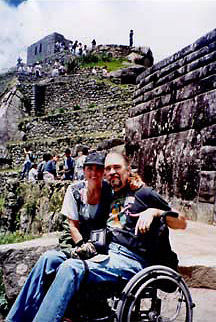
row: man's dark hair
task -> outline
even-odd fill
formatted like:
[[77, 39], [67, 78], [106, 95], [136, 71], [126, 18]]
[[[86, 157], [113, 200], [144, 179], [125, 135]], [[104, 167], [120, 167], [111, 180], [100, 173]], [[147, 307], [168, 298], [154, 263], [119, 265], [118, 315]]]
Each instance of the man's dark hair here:
[[69, 148], [68, 147], [65, 151], [65, 154], [71, 154], [71, 152]]
[[45, 153], [43, 156], [43, 160], [47, 162], [47, 161], [51, 160], [52, 156], [50, 153]]
[[84, 155], [88, 155], [88, 147], [83, 147], [82, 150], [82, 154]]

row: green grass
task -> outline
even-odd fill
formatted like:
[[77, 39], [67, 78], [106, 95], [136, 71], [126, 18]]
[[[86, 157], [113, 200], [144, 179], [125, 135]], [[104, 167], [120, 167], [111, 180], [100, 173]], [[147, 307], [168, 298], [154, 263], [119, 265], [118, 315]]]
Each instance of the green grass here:
[[39, 237], [41, 236], [36, 235], [32, 235], [30, 234], [26, 235], [17, 231], [13, 233], [1, 233], [0, 236], [0, 244], [8, 244], [17, 243], [34, 239]]
[[9, 173], [7, 172], [14, 173], [19, 173], [22, 169], [22, 167], [18, 167], [20, 168], [10, 168], [0, 169], [0, 173]]
[[3, 277], [2, 269], [0, 267], [0, 312], [5, 316], [7, 312], [9, 307], [8, 306], [8, 302], [6, 297], [4, 284]]
[[124, 62], [128, 61], [125, 59], [120, 59], [114, 58], [110, 61], [106, 61], [100, 60], [97, 62], [93, 62], [83, 63], [81, 64], [81, 68], [102, 67], [106, 66], [108, 71], [109, 72], [120, 69], [125, 67], [125, 63]]
[[5, 201], [6, 200], [2, 197], [0, 197], [0, 213], [2, 213], [4, 209]]

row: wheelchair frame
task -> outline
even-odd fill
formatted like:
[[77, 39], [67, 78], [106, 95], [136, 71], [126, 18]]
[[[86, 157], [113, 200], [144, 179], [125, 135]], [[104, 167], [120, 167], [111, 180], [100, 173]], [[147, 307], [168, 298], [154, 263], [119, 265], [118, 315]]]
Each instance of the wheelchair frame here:
[[[180, 274], [168, 267], [157, 265], [153, 265], [142, 270], [130, 279], [124, 288], [118, 282], [114, 290], [113, 286], [106, 288], [105, 284], [100, 285], [102, 291], [99, 297], [94, 286], [93, 296], [89, 294], [89, 289], [85, 300], [87, 300], [88, 306], [80, 307], [80, 317], [75, 321], [84, 322], [170, 322], [192, 322], [193, 318], [193, 309], [194, 305], [188, 288], [184, 280]], [[101, 312], [95, 312], [96, 309]], [[83, 297], [81, 301], [83, 302]]]

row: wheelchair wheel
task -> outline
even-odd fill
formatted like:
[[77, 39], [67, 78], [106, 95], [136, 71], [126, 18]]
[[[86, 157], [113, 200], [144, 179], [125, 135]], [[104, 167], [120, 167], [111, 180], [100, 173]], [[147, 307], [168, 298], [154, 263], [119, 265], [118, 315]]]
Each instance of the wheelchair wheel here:
[[192, 301], [190, 293], [182, 277], [176, 272], [168, 267], [160, 266], [152, 266], [142, 270], [131, 279], [123, 290], [122, 294], [117, 306], [116, 313], [118, 322], [142, 322], [146, 321], [163, 322], [170, 322], [174, 321], [179, 322], [192, 322], [192, 316], [193, 314], [192, 309], [194, 305]]

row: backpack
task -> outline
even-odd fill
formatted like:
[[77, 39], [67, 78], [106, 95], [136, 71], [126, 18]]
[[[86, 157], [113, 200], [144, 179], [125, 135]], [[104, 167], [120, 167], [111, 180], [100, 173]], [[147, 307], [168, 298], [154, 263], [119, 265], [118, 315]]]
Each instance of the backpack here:
[[30, 153], [29, 154], [29, 160], [32, 162], [34, 162], [36, 158], [35, 155], [34, 156], [32, 152]]

